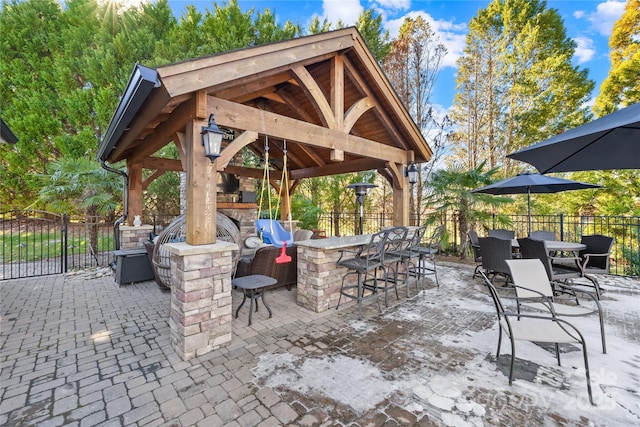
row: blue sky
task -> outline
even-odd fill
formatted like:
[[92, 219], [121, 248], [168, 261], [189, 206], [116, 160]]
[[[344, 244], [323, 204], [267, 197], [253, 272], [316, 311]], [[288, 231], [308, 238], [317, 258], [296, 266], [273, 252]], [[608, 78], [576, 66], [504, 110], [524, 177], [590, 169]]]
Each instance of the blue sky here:
[[[275, 13], [279, 22], [283, 24], [286, 20], [297, 21], [306, 29], [314, 16], [325, 17], [335, 24], [339, 19], [348, 25], [353, 24], [361, 11], [367, 8], [375, 8], [383, 17], [383, 26], [390, 31], [391, 38], [397, 35], [400, 26], [405, 17], [422, 15], [432, 26], [449, 50], [435, 88], [434, 102], [446, 109], [451, 105], [455, 90], [456, 59], [462, 54], [469, 22], [479, 9], [484, 8], [489, 4], [490, 0], [433, 0], [429, 1], [401, 0], [320, 0], [304, 1], [282, 0], [238, 0], [241, 10], [248, 10], [253, 7], [256, 11], [268, 8]], [[547, 0], [547, 7], [557, 9], [563, 19], [567, 33], [578, 45], [573, 63], [583, 69], [589, 69], [589, 78], [597, 82], [593, 95], [597, 96], [600, 85], [606, 76], [610, 67], [608, 41], [613, 24], [624, 13], [625, 1], [617, 0], [565, 0], [559, 1]], [[168, 0], [178, 17], [190, 3], [202, 10], [206, 8], [212, 9], [213, 1]]]

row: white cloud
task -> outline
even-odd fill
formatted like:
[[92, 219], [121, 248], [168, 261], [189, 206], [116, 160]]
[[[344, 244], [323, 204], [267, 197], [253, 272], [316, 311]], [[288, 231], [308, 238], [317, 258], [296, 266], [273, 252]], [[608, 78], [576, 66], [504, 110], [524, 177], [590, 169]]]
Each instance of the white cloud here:
[[323, 0], [323, 14], [333, 25], [337, 24], [340, 19], [345, 25], [350, 26], [355, 24], [360, 14], [364, 9], [359, 0]]
[[573, 14], [574, 18], [579, 19], [583, 18], [585, 16], [585, 12], [581, 10], [575, 10]]
[[401, 10], [405, 10], [409, 9], [411, 2], [410, 0], [374, 0], [373, 5], [380, 9], [389, 9], [394, 11]]
[[596, 11], [589, 15], [588, 19], [594, 28], [602, 35], [607, 37], [611, 35], [613, 24], [621, 17], [624, 12], [626, 3], [625, 1], [616, 1], [608, 0], [608, 1], [598, 4]]
[[465, 46], [468, 29], [467, 24], [457, 24], [451, 21], [440, 20], [436, 20], [430, 15], [423, 11], [412, 11], [397, 19], [385, 22], [385, 28], [389, 30], [390, 36], [393, 38], [397, 36], [400, 28], [406, 17], [416, 19], [419, 15], [431, 25], [432, 30], [436, 33], [441, 43], [447, 48], [447, 53], [443, 59], [442, 63], [442, 67], [456, 67], [456, 61], [463, 53]]
[[595, 56], [596, 51], [593, 40], [587, 37], [577, 37], [573, 39], [576, 42], [577, 46], [575, 51], [575, 55], [578, 59], [578, 63], [582, 64], [591, 60]]

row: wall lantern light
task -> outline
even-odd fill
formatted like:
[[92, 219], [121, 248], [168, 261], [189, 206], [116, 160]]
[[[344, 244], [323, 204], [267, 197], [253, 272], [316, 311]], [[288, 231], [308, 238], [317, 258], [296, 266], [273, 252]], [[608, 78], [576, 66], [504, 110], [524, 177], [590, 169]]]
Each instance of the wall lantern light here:
[[208, 126], [203, 126], [201, 130], [202, 143], [205, 151], [205, 156], [209, 158], [212, 164], [220, 155], [222, 139], [225, 134], [217, 125], [215, 122], [213, 113], [209, 117]]
[[415, 185], [417, 183], [418, 179], [418, 168], [416, 164], [412, 162], [409, 166], [405, 168], [405, 176], [409, 177], [409, 182], [411, 186]]

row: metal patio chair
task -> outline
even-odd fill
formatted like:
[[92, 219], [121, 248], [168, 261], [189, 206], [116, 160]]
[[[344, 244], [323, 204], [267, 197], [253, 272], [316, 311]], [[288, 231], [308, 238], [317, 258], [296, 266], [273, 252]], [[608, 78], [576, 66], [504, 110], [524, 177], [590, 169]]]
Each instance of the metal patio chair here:
[[481, 237], [478, 238], [480, 249], [482, 253], [482, 268], [486, 275], [490, 275], [492, 284], [498, 274], [499, 275], [505, 277], [506, 282], [510, 283], [510, 273], [505, 261], [512, 258], [512, 248], [511, 239], [507, 240], [494, 237]]
[[584, 277], [591, 281], [595, 289], [596, 295], [599, 299], [601, 295], [601, 290], [597, 279], [594, 275], [609, 273], [611, 249], [615, 240], [611, 237], [602, 235], [588, 235], [581, 238], [581, 243], [585, 244], [587, 248], [579, 253], [581, 260], [581, 267]]
[[[602, 350], [606, 355], [606, 343], [604, 327], [604, 318], [600, 304], [594, 295], [586, 293], [593, 301], [596, 308], [592, 309], [581, 305], [571, 305], [563, 304], [557, 296], [561, 294], [571, 295], [573, 301], [575, 294], [571, 288], [567, 289], [562, 284], [557, 284], [553, 289], [548, 279], [545, 268], [539, 259], [520, 259], [506, 261], [511, 273], [518, 303], [518, 312], [520, 312], [520, 305], [525, 306], [536, 310], [548, 312], [549, 308], [546, 302], [551, 301], [554, 305], [555, 315], [562, 317], [574, 317], [587, 316], [598, 312], [602, 345]], [[530, 300], [530, 302], [520, 302]]]
[[541, 240], [536, 240], [529, 238], [520, 238], [518, 242], [521, 254], [523, 259], [539, 259], [545, 267], [548, 279], [552, 282], [563, 282], [566, 284], [569, 280], [582, 277], [582, 272], [580, 268], [578, 257], [557, 257], [551, 256], [546, 246], [545, 241]]
[[470, 242], [473, 253], [474, 258], [474, 262], [478, 263], [475, 268], [472, 278], [475, 278], [479, 271], [482, 266], [482, 254], [476, 231], [470, 230], [467, 234]]
[[[397, 268], [394, 271], [396, 281], [401, 280], [406, 284], [407, 298], [411, 297], [410, 290], [410, 279], [415, 277], [416, 285], [416, 292], [420, 289], [425, 289], [425, 275], [421, 274], [419, 267], [420, 259], [420, 253], [414, 249], [419, 248], [422, 240], [426, 231], [426, 226], [416, 228], [413, 232], [408, 231], [399, 249], [394, 252], [394, 255], [400, 256], [400, 261], [396, 267], [402, 267], [401, 271]], [[402, 275], [402, 279], [398, 278]], [[385, 260], [386, 262], [386, 253]]]
[[439, 283], [437, 273], [437, 263], [435, 257], [439, 251], [440, 247], [440, 242], [445, 230], [445, 225], [439, 225], [434, 231], [430, 238], [427, 246], [416, 245], [411, 249], [419, 254], [419, 260], [415, 271], [424, 278], [428, 275], [434, 275], [434, 277], [437, 287], [439, 287]]
[[[383, 263], [383, 254], [389, 230], [384, 230], [372, 235], [369, 243], [361, 247], [356, 251], [342, 250], [339, 258], [335, 264], [339, 267], [344, 267], [349, 270], [343, 277], [336, 311], [339, 307], [342, 296], [356, 300], [358, 305], [358, 318], [361, 319], [362, 315], [362, 301], [375, 296], [380, 313], [382, 311], [378, 299], [378, 283], [380, 280], [385, 281], [387, 276], [386, 268]], [[349, 284], [345, 285], [345, 279], [351, 275], [357, 275], [357, 280], [356, 284]], [[343, 259], [343, 256], [349, 253], [354, 257]], [[382, 277], [378, 277], [378, 270], [382, 270]]]
[[[492, 299], [497, 312], [499, 337], [496, 355], [496, 360], [499, 359], [503, 332], [509, 339], [511, 346], [511, 354], [509, 374], [509, 386], [513, 383], [514, 362], [516, 357], [515, 350], [515, 341], [526, 341], [538, 343], [553, 343], [555, 346], [557, 362], [561, 366], [559, 344], [576, 344], [582, 347], [588, 395], [590, 403], [595, 406], [592, 395], [586, 343], [580, 331], [572, 324], [556, 316], [554, 304], [548, 300], [544, 303], [548, 306], [550, 314], [545, 316], [508, 312], [505, 308], [495, 288], [484, 272], [480, 272]], [[541, 299], [545, 296], [540, 294]]]
[[378, 287], [383, 289], [385, 294], [385, 306], [388, 307], [388, 291], [391, 289], [395, 290], [396, 296], [399, 299], [397, 287], [399, 281], [406, 282], [408, 289], [408, 277], [404, 276], [400, 279], [399, 269], [403, 260], [402, 252], [406, 244], [406, 240], [408, 231], [407, 227], [398, 226], [387, 230], [388, 234], [383, 251], [383, 264], [386, 269], [386, 277], [383, 285]]
[[490, 237], [494, 237], [505, 240], [510, 240], [515, 239], [515, 231], [511, 230], [503, 229], [494, 229], [488, 231], [488, 236]]
[[537, 230], [539, 231], [533, 231], [529, 233], [528, 237], [532, 239], [539, 240], [557, 240], [556, 234], [553, 232], [541, 230]]

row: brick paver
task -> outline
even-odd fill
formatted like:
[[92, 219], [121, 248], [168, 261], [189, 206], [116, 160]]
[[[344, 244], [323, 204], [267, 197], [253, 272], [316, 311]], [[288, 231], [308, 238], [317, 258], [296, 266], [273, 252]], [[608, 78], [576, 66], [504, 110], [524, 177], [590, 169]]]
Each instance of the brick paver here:
[[[184, 363], [171, 348], [168, 320], [169, 294], [151, 281], [118, 287], [112, 277], [54, 276], [0, 282], [1, 311], [0, 354], [0, 425], [34, 425], [217, 426], [422, 425], [480, 425], [510, 419], [514, 426], [522, 423], [575, 425], [637, 423], [637, 416], [622, 408], [638, 406], [637, 396], [604, 383], [601, 388], [622, 402], [618, 407], [608, 400], [599, 408], [581, 407], [580, 413], [559, 410], [566, 406], [542, 401], [545, 396], [585, 400], [584, 377], [572, 382], [573, 368], [570, 361], [557, 368], [551, 354], [541, 370], [560, 377], [556, 388], [549, 376], [540, 383], [523, 385], [522, 377], [511, 388], [500, 364], [509, 344], [504, 342], [499, 362], [494, 359], [497, 334], [491, 304], [478, 280], [471, 280], [472, 267], [446, 265], [440, 289], [433, 287], [411, 299], [389, 295], [390, 308], [379, 314], [374, 300], [365, 304], [361, 322], [354, 304], [343, 304], [340, 309], [316, 314], [296, 305], [296, 290], [270, 290], [269, 301], [274, 314], [272, 319], [257, 317], [250, 328], [244, 312], [233, 323], [233, 341], [227, 346]], [[603, 286], [607, 291], [602, 301], [606, 314], [607, 339], [612, 349], [639, 346], [640, 307], [640, 284], [637, 280], [605, 278]], [[621, 365], [620, 356], [597, 354], [597, 345], [592, 345], [589, 353], [593, 376], [607, 376], [610, 363]], [[621, 298], [635, 298], [613, 310], [608, 306]], [[518, 353], [518, 365], [528, 356]], [[234, 292], [234, 309], [241, 298]], [[634, 389], [640, 389], [640, 381], [636, 379]]]

